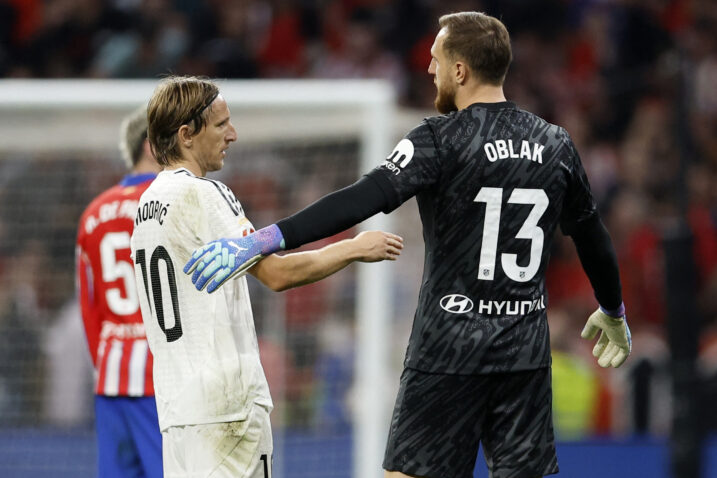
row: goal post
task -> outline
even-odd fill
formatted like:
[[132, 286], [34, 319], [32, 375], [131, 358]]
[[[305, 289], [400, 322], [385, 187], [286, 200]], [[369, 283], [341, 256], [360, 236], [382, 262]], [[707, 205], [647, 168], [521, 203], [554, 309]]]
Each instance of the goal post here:
[[[356, 144], [356, 158], [346, 179], [354, 180], [380, 163], [393, 147], [397, 100], [389, 83], [377, 80], [251, 80], [246, 81], [218, 81], [221, 92], [228, 104], [239, 137], [237, 144], [251, 149], [253, 168], [259, 168], [260, 157], [278, 154], [264, 149], [278, 147], [283, 156], [291, 158], [293, 143], [320, 142], [316, 149], [325, 157], [332, 158], [332, 144]], [[44, 165], [54, 157], [89, 154], [94, 157], [117, 157], [118, 130], [122, 116], [148, 100], [158, 81], [151, 80], [0, 80], [0, 168], [13, 158], [41, 157]], [[386, 396], [390, 381], [388, 348], [394, 309], [392, 298], [392, 269], [385, 263], [359, 265], [351, 282], [355, 288], [354, 316], [355, 350], [353, 372], [354, 389], [352, 417], [353, 477], [367, 478], [381, 476], [381, 465], [390, 416], [391, 397]], [[393, 230], [391, 216], [380, 214], [360, 224], [361, 229]], [[346, 165], [327, 162], [320, 167], [335, 181], [333, 169], [345, 169]], [[289, 213], [309, 204], [296, 202]], [[242, 191], [234, 191], [243, 203]], [[288, 163], [287, 168], [303, 169]]]

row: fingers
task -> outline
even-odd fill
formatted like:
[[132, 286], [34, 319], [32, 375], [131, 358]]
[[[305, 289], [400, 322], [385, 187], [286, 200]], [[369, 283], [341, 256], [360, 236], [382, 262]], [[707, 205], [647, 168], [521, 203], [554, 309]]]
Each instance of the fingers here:
[[234, 261], [230, 260], [230, 267], [222, 267], [214, 276], [207, 286], [207, 292], [212, 293], [222, 286], [226, 282], [237, 277], [240, 277], [244, 275], [258, 262], [265, 257], [262, 255], [256, 255], [235, 269], [233, 269]]
[[401, 253], [401, 248], [393, 246], [389, 246], [386, 251], [384, 256], [383, 259], [388, 260], [394, 261], [397, 260]]
[[[195, 269], [203, 258], [208, 257], [209, 258], [208, 262], [213, 258], [214, 254], [218, 253], [220, 248], [219, 244], [213, 243], [215, 244], [210, 243], [199, 248], [195, 250], [190, 259], [185, 265], [183, 269], [184, 273], [188, 274], [195, 270]], [[211, 253], [207, 256], [207, 255], [211, 250]]]
[[381, 238], [386, 241], [386, 243], [391, 245], [403, 247], [403, 238], [395, 234], [389, 232], [379, 231], [365, 231], [361, 233], [356, 237], [363, 236], [373, 236], [377, 242], [381, 240]]
[[386, 237], [392, 240], [401, 244], [403, 244], [403, 239], [402, 237], [391, 233], [385, 232]]
[[403, 245], [403, 241], [401, 238], [395, 239], [397, 238], [389, 238], [388, 243], [389, 246], [399, 250], [402, 250], [404, 246]]
[[[593, 353], [598, 359], [598, 363], [601, 367], [606, 368], [611, 366], [616, 368], [623, 364], [629, 355], [629, 350], [611, 341], [607, 345], [601, 353], [595, 353], [599, 349], [597, 344], [593, 352]], [[604, 333], [601, 340], [605, 335]]]
[[402, 251], [403, 247], [403, 243], [392, 239], [389, 243], [385, 245], [385, 250], [382, 259], [395, 261], [400, 255]]
[[619, 351], [619, 347], [614, 343], [610, 343], [602, 354], [598, 359], [598, 363], [601, 367], [605, 368], [609, 367], [613, 359], [615, 358]]
[[610, 342], [607, 334], [603, 332], [600, 336], [599, 340], [598, 340], [593, 349], [593, 356], [598, 357], [602, 356], [606, 348]]
[[617, 368], [624, 363], [627, 358], [629, 354], [629, 352], [623, 348], [620, 348], [618, 352], [612, 360], [611, 363], [612, 367]]
[[600, 328], [593, 323], [589, 318], [583, 329], [581, 333], [581, 337], [589, 340], [593, 339], [596, 335]]
[[221, 255], [220, 257], [215, 258], [212, 262], [201, 270], [198, 267], [193, 276], [192, 279], [196, 289], [200, 291], [204, 289], [210, 279], [211, 280], [221, 267]]
[[386, 259], [389, 260], [395, 261], [400, 255], [403, 248], [403, 238], [394, 234], [390, 233], [384, 233], [387, 239]]
[[214, 277], [209, 283], [207, 287], [207, 292], [211, 294], [220, 287], [228, 280], [234, 276], [229, 268], [222, 268]]

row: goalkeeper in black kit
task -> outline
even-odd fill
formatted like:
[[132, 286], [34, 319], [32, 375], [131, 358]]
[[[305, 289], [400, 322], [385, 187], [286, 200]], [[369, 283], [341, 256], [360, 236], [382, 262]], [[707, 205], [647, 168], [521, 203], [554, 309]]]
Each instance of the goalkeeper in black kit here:
[[292, 248], [338, 233], [379, 212], [389, 213], [415, 195], [419, 206], [425, 244], [425, 259], [423, 279], [383, 462], [386, 477], [471, 478], [480, 443], [483, 447], [492, 478], [531, 478], [558, 473], [553, 433], [549, 335], [546, 316], [545, 272], [556, 226], [573, 239], [599, 306], [589, 318], [581, 335], [589, 340], [601, 333], [593, 351], [601, 367], [620, 367], [631, 351], [631, 338], [626, 322], [617, 262], [611, 239], [601, 220], [576, 148], [567, 132], [506, 100], [502, 86], [512, 57], [509, 34], [499, 19], [480, 13], [464, 12], [441, 16], [428, 71], [433, 76], [437, 91], [435, 105], [441, 115], [427, 118], [401, 140], [385, 161], [352, 185], [328, 195], [299, 212], [247, 237], [219, 239], [197, 250], [185, 268], [198, 289], [212, 291], [271, 253]]

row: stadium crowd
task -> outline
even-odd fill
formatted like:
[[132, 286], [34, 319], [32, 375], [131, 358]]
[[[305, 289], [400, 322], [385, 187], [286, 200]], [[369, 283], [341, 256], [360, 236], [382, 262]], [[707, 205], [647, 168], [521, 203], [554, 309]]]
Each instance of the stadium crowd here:
[[[512, 34], [514, 59], [506, 89], [508, 99], [566, 128], [576, 143], [619, 256], [625, 304], [634, 339], [634, 353], [625, 370], [608, 374], [593, 365], [588, 345], [578, 339], [583, 322], [596, 303], [571, 242], [558, 234], [548, 278], [554, 359], [556, 428], [566, 438], [614, 432], [665, 433], [670, 423], [661, 410], [670, 408], [658, 388], [665, 387], [667, 348], [662, 235], [666, 225], [685, 212], [694, 237], [693, 253], [698, 272], [698, 303], [702, 326], [700, 353], [706, 383], [717, 383], [717, 34], [717, 3], [710, 0], [396, 0], [273, 0], [0, 0], [0, 78], [156, 78], [169, 72], [223, 78], [386, 78], [394, 85], [404, 106], [430, 109], [436, 92], [427, 70], [438, 15], [464, 9], [483, 10], [502, 19]], [[6, 412], [29, 404], [20, 397], [38, 396], [38, 382], [21, 378], [46, 373], [38, 360], [43, 316], [58, 309], [72, 294], [71, 287], [42, 279], [43, 264], [65, 262], [72, 253], [76, 220], [84, 204], [78, 199], [56, 198], [58, 202], [77, 206], [58, 210], [47, 222], [60, 226], [50, 247], [42, 242], [43, 235], [36, 231], [19, 251], [0, 249], [0, 422], [16, 423], [32, 412]], [[31, 199], [9, 183], [15, 173], [5, 165], [0, 193], [0, 236], [23, 235], [20, 204]], [[305, 326], [319, 327], [324, 305], [293, 308], [295, 344], [318, 348], [317, 334], [304, 334]], [[620, 417], [610, 405], [628, 396], [637, 381], [652, 390], [652, 408]], [[297, 388], [319, 383], [313, 361], [294, 349]], [[266, 176], [257, 176], [254, 183], [242, 177], [240, 190], [265, 189]], [[10, 367], [9, 356], [26, 355], [25, 369]], [[297, 424], [310, 419], [317, 407], [297, 411]], [[325, 376], [341, 382], [344, 371], [331, 369]], [[306, 205], [320, 193], [313, 188], [301, 200]], [[649, 364], [648, 382], [634, 377]], [[300, 300], [298, 290], [287, 297], [289, 305]], [[684, 174], [687, 191], [681, 191], [678, 180]], [[314, 294], [320, 296], [326, 287], [317, 283]], [[274, 208], [271, 219], [282, 217]], [[56, 161], [46, 167], [63, 168]], [[631, 386], [615, 386], [616, 379]]]

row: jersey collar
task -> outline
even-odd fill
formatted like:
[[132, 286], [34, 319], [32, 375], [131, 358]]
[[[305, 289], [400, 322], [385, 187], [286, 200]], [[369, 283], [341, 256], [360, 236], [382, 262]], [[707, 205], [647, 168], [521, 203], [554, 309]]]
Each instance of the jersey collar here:
[[192, 177], [196, 177], [195, 174], [186, 168], [183, 167], [181, 168], [170, 170], [165, 170], [162, 172], [166, 172], [169, 174], [186, 174]]
[[502, 101], [504, 102], [484, 103], [479, 103], [481, 102], [471, 104], [467, 108], [477, 107], [495, 111], [495, 110], [508, 109], [517, 109], [517, 106], [511, 101]]
[[121, 180], [119, 184], [124, 187], [134, 186], [142, 183], [148, 181], [152, 180], [156, 177], [156, 173], [145, 173], [141, 174], [131, 174], [127, 175]]

